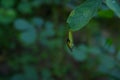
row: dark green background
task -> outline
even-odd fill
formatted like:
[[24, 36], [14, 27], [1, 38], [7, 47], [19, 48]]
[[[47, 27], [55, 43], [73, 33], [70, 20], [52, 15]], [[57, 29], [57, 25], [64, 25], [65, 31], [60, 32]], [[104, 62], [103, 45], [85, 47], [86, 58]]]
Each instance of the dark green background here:
[[0, 0], [0, 80], [120, 80], [120, 45], [119, 47], [120, 41], [120, 20], [104, 3], [101, 7], [99, 11], [91, 21], [82, 29], [73, 33], [74, 37], [74, 42], [75, 46], [72, 53], [67, 49], [66, 44], [66, 40], [68, 31], [68, 27], [66, 21], [68, 17], [70, 12], [77, 6], [85, 0]]

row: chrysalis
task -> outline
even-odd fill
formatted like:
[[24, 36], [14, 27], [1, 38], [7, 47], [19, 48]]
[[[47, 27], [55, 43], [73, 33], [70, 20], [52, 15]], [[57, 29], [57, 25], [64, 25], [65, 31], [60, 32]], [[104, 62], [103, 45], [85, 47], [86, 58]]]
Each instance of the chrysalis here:
[[66, 41], [68, 47], [72, 52], [73, 44], [73, 38], [72, 31], [69, 31], [68, 33], [68, 37]]

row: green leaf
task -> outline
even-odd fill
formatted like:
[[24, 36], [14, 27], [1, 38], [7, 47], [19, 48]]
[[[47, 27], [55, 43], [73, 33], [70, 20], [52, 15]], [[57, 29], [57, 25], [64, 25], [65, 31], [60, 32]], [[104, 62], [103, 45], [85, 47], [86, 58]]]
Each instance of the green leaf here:
[[116, 56], [117, 60], [119, 60], [120, 62], [120, 52], [119, 50]]
[[24, 76], [21, 74], [17, 74], [15, 75], [10, 79], [13, 80], [25, 80]]
[[40, 5], [44, 2], [41, 0], [33, 0], [31, 3], [32, 6], [36, 8], [40, 6], [42, 6]]
[[37, 37], [36, 31], [33, 25], [32, 25], [25, 20], [23, 19], [18, 19], [14, 22], [14, 26], [17, 30], [24, 31], [20, 34], [19, 38], [22, 43], [24, 43], [24, 45], [28, 45], [34, 43], [36, 41], [36, 37]]
[[16, 10], [10, 9], [5, 9], [1, 8], [0, 11], [0, 23], [3, 24], [8, 24], [12, 22], [13, 20], [14, 22], [14, 18], [15, 19], [17, 15], [15, 11]]
[[15, 2], [15, 0], [1, 0], [1, 5], [5, 8], [10, 8], [14, 6]]
[[27, 53], [23, 54], [20, 58], [21, 59], [19, 59], [22, 64], [27, 64], [32, 62], [36, 62], [37, 60], [37, 58], [30, 54], [25, 54]]
[[88, 56], [87, 53], [87, 47], [83, 45], [78, 46], [80, 47], [74, 48], [73, 49], [73, 50], [71, 54], [76, 61], [81, 61], [82, 62], [86, 60]]
[[116, 64], [115, 59], [111, 56], [107, 55], [103, 54], [105, 55], [100, 55], [99, 58], [100, 64], [99, 62], [98, 70], [101, 72], [107, 72], [113, 68], [114, 68]]
[[72, 31], [76, 31], [82, 28], [90, 21], [97, 11], [102, 1], [103, 0], [88, 0], [73, 10], [70, 14], [67, 20], [67, 24], [68, 23], [70, 28]]
[[[120, 75], [120, 69], [116, 68], [115, 68], [113, 69], [111, 71], [110, 70], [108, 74], [109, 74], [114, 77], [120, 79], [119, 73]], [[115, 80], [116, 80], [116, 79], [115, 78]]]
[[[113, 18], [114, 12], [111, 10], [103, 10], [98, 12], [98, 16], [102, 18]], [[107, 14], [107, 15], [106, 16], [106, 14]]]
[[42, 79], [43, 80], [51, 80], [51, 71], [48, 69], [44, 69], [41, 71]]
[[27, 20], [21, 19], [17, 19], [14, 23], [14, 27], [18, 30], [26, 30], [33, 27], [33, 26], [26, 21]]
[[21, 2], [18, 6], [18, 10], [23, 14], [28, 14], [32, 13], [32, 8], [30, 3], [26, 2]]
[[108, 7], [116, 13], [116, 14], [120, 19], [120, 5], [119, 1], [115, 0], [106, 0], [106, 3]]
[[21, 41], [24, 45], [27, 45], [34, 44], [34, 43], [36, 40], [37, 35], [35, 30], [36, 29], [32, 28], [31, 29], [20, 34], [20, 37], [19, 37]]
[[42, 18], [38, 17], [34, 17], [32, 20], [32, 22], [35, 26], [40, 28], [40, 26], [41, 28], [44, 22]]
[[25, 67], [24, 65], [24, 73], [26, 80], [38, 80], [38, 75], [36, 69], [34, 67], [26, 65]]
[[93, 55], [98, 55], [102, 53], [100, 48], [98, 47], [91, 46], [88, 48], [88, 52]]
[[46, 32], [44, 32], [48, 35], [47, 36], [51, 37], [49, 36], [54, 36], [55, 34], [54, 28], [54, 24], [51, 22], [47, 21], [45, 25]]

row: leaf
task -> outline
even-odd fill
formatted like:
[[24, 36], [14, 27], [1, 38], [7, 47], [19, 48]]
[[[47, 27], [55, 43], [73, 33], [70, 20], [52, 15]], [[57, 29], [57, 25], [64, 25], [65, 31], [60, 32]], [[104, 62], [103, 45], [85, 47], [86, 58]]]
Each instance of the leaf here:
[[35, 26], [40, 27], [42, 26], [44, 22], [42, 18], [38, 17], [34, 17], [32, 21]]
[[20, 74], [18, 74], [14, 75], [11, 79], [12, 80], [25, 80], [24, 76]]
[[24, 14], [28, 14], [32, 13], [32, 8], [30, 3], [26, 2], [22, 2], [18, 5], [18, 10], [22, 13]]
[[1, 5], [5, 8], [10, 8], [14, 6], [15, 2], [15, 0], [1, 0]]
[[12, 22], [13, 20], [14, 22], [14, 18], [15, 19], [17, 14], [16, 14], [15, 10], [11, 9], [7, 9], [9, 10], [1, 8], [0, 11], [0, 23], [3, 24], [8, 24]]
[[22, 43], [24, 43], [24, 45], [28, 45], [34, 43], [36, 39], [37, 36], [36, 31], [33, 25], [29, 24], [26, 20], [22, 19], [17, 19], [14, 23], [14, 27], [18, 30], [22, 31], [22, 32], [19, 37], [19, 38]]
[[[103, 10], [98, 12], [98, 16], [102, 18], [113, 18], [114, 12], [111, 10]], [[107, 15], [106, 16], [106, 14], [107, 14]]]
[[33, 27], [33, 26], [29, 24], [26, 20], [22, 19], [17, 19], [14, 23], [14, 27], [18, 30], [26, 30]]
[[104, 0], [107, 2], [105, 2], [110, 9], [114, 11], [119, 18], [120, 18], [120, 3], [116, 0]]
[[51, 37], [55, 35], [54, 26], [54, 24], [52, 22], [48, 21], [45, 23], [45, 34], [47, 37]]
[[87, 53], [87, 47], [83, 45], [78, 46], [80, 47], [74, 48], [73, 49], [73, 50], [71, 54], [76, 61], [81, 61], [82, 62], [86, 60], [88, 56]]
[[116, 63], [114, 58], [108, 55], [107, 55], [103, 54], [105, 55], [100, 55], [99, 58], [100, 62], [98, 68], [99, 71], [102, 72], [107, 72], [112, 69], [116, 66]]
[[19, 37], [21, 41], [24, 45], [28, 45], [33, 44], [36, 40], [37, 35], [35, 29], [33, 28], [29, 30], [22, 33], [21, 33]]
[[38, 8], [36, 7], [42, 6], [40, 5], [44, 2], [41, 0], [33, 0], [31, 3], [33, 7]]
[[51, 71], [48, 69], [44, 69], [41, 71], [42, 79], [43, 80], [51, 80]]
[[27, 64], [32, 62], [36, 62], [37, 60], [37, 58], [30, 54], [24, 54], [19, 58], [21, 59], [19, 59], [22, 64]]
[[24, 65], [24, 72], [26, 80], [38, 80], [38, 75], [36, 69], [34, 67], [26, 65], [25, 67]]
[[119, 73], [120, 75], [120, 69], [116, 68], [112, 69], [111, 72], [110, 70], [108, 74], [109, 74], [114, 77], [117, 78], [118, 78], [118, 80], [120, 79]]
[[97, 11], [102, 1], [103, 0], [88, 0], [73, 10], [70, 14], [67, 20], [67, 24], [68, 23], [70, 28], [72, 31], [76, 31], [82, 28], [90, 21]]
[[100, 48], [98, 47], [91, 46], [88, 48], [88, 52], [93, 55], [97, 55], [96, 56], [102, 53]]
[[120, 52], [119, 50], [116, 56], [117, 60], [119, 60], [120, 62]]

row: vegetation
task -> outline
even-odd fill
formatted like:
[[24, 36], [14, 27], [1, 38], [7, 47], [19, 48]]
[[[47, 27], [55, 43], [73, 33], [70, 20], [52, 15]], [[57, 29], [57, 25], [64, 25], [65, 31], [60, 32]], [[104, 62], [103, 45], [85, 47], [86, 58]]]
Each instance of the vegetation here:
[[[120, 30], [120, 0], [0, 0], [0, 80], [119, 80], [120, 78], [119, 73], [120, 75], [120, 41], [120, 36], [119, 38]], [[67, 38], [70, 40], [69, 43], [65, 43]]]

